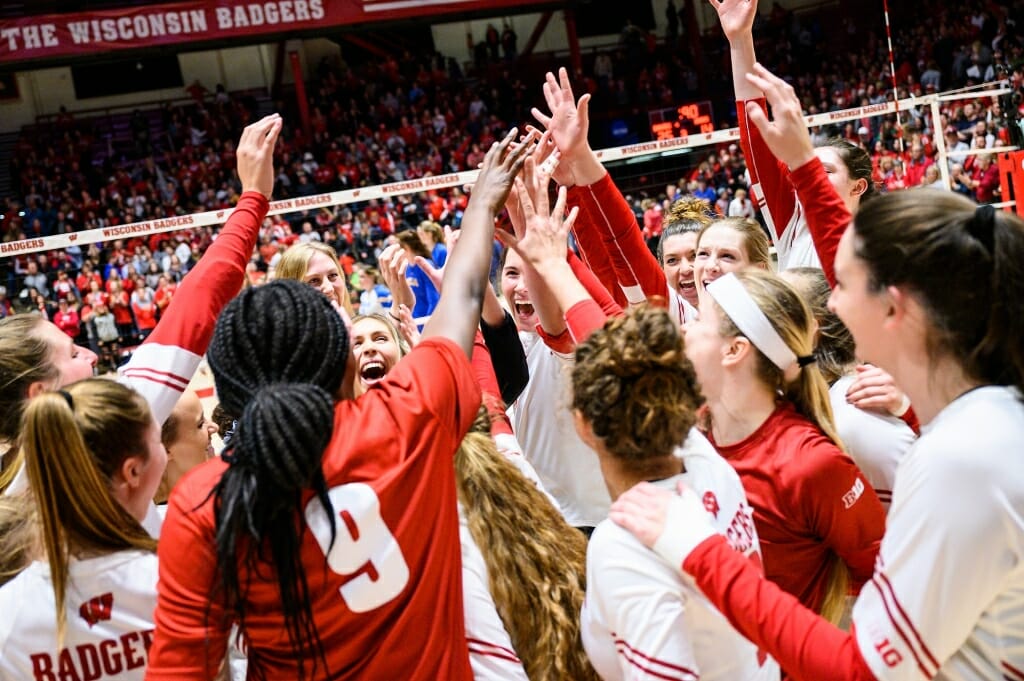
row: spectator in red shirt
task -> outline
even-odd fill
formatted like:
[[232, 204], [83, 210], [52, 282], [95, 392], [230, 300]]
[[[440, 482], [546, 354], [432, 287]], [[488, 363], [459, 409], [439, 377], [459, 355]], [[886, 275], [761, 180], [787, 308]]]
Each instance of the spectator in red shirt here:
[[920, 141], [915, 140], [912, 144], [910, 150], [910, 157], [905, 170], [907, 187], [913, 187], [922, 185], [926, 169], [934, 163], [934, 160], [925, 155], [923, 146]]
[[76, 338], [80, 332], [80, 321], [78, 313], [71, 307], [66, 299], [61, 298], [59, 302], [59, 310], [54, 316], [52, 320], [57, 327], [72, 339]]
[[974, 190], [975, 200], [979, 203], [992, 203], [999, 192], [999, 177], [998, 168], [993, 161], [993, 154], [984, 154], [978, 156], [971, 178], [970, 187]]

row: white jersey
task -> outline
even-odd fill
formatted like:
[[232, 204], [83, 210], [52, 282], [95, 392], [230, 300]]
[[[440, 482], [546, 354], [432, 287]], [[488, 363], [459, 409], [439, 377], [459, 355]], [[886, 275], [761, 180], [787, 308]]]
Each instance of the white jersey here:
[[836, 429], [847, 452], [875, 490], [884, 508], [888, 511], [892, 498], [893, 485], [898, 465], [916, 438], [914, 431], [901, 418], [871, 410], [862, 410], [846, 401], [847, 390], [855, 380], [855, 376], [844, 376], [837, 380], [829, 391]]
[[553, 352], [536, 333], [520, 332], [526, 355], [530, 379], [524, 391], [509, 409], [513, 428], [527, 458], [533, 465], [543, 484], [544, 489], [555, 498], [567, 522], [575, 527], [593, 527], [606, 518], [611, 501], [599, 467], [597, 455], [581, 441], [574, 427], [571, 409], [571, 374], [574, 358]]
[[154, 628], [153, 612], [156, 603], [157, 559], [155, 554], [138, 551], [122, 551], [86, 560], [70, 559], [65, 609], [67, 625], [62, 650], [57, 649], [55, 599], [47, 563], [36, 561], [0, 589], [0, 681], [55, 681], [71, 679], [143, 681]]
[[474, 678], [478, 681], [501, 681], [506, 679], [524, 681], [528, 679], [490, 594], [488, 572], [484, 559], [469, 530], [461, 504], [459, 508], [459, 524], [462, 564], [463, 604], [465, 612], [465, 628], [470, 660]]
[[874, 577], [864, 587], [852, 613], [859, 649], [874, 676], [881, 681], [977, 681], [997, 679], [1024, 681], [1024, 405], [1018, 392], [1003, 387], [983, 387], [957, 398], [927, 426], [898, 467], [892, 503]]
[[[586, 598], [582, 612], [582, 639], [587, 654], [600, 676], [609, 681], [636, 681], [652, 679], [687, 681], [777, 681], [781, 675], [777, 663], [740, 635], [698, 589], [691, 578], [658, 559], [629, 532], [607, 519], [596, 528], [588, 546]], [[730, 544], [760, 566], [760, 551], [751, 509], [737, 473], [714, 449], [703, 435], [693, 428], [679, 453], [687, 472], [654, 484], [674, 491], [681, 480], [704, 500], [705, 508], [713, 515], [715, 528], [729, 540]]]

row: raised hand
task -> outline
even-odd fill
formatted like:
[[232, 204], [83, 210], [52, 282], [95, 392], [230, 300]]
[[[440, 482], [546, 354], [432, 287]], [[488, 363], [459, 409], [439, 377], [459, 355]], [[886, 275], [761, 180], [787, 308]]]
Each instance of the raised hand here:
[[751, 33], [754, 21], [757, 15], [757, 0], [708, 0], [717, 13], [724, 32], [731, 44], [735, 38]]
[[512, 147], [518, 130], [514, 127], [504, 139], [492, 145], [485, 156], [480, 172], [474, 185], [467, 210], [475, 203], [485, 206], [491, 213], [496, 213], [503, 205], [509, 193], [513, 182], [531, 151], [535, 137], [532, 133], [522, 142]]
[[[412, 309], [415, 305], [415, 295], [407, 281], [405, 275], [409, 263], [403, 248], [396, 243], [388, 246], [383, 250], [378, 258], [378, 263], [381, 275], [392, 294], [392, 309], [397, 311], [400, 305], [405, 305]], [[398, 317], [393, 315], [397, 323]]]
[[[437, 267], [434, 265], [433, 261], [422, 256], [416, 256], [414, 259], [415, 264], [419, 266], [429, 278], [439, 293], [442, 287], [445, 266]], [[456, 244], [462, 231], [457, 231], [446, 225], [444, 228], [445, 244], [449, 258]]]
[[770, 122], [761, 107], [753, 102], [748, 102], [746, 106], [747, 117], [759, 130], [763, 139], [774, 155], [791, 169], [795, 169], [810, 161], [814, 156], [814, 148], [804, 119], [800, 102], [792, 86], [770, 72], [759, 63], [755, 63], [752, 72], [746, 74], [747, 81], [764, 93], [772, 110], [773, 118]]
[[589, 127], [589, 108], [590, 94], [583, 94], [577, 102], [574, 96], [566, 69], [559, 68], [558, 79], [551, 72], [547, 73], [543, 91], [550, 115], [545, 114], [536, 108], [531, 109], [531, 113], [545, 129], [551, 133], [551, 137], [564, 158], [571, 159], [589, 149], [587, 138]]
[[272, 194], [274, 181], [273, 154], [275, 145], [283, 124], [279, 114], [272, 114], [244, 128], [236, 150], [237, 172], [244, 191], [258, 191], [269, 199]]
[[410, 308], [404, 304], [399, 306], [399, 314], [396, 320], [392, 314], [398, 328], [399, 332], [408, 345], [410, 349], [414, 348], [421, 342], [421, 335], [415, 322]]
[[[507, 246], [514, 249], [527, 262], [538, 269], [547, 263], [564, 263], [568, 233], [578, 214], [578, 207], [574, 207], [569, 215], [565, 217], [566, 189], [560, 186], [555, 206], [549, 207], [548, 190], [550, 175], [537, 169], [532, 157], [525, 164], [523, 177], [516, 179], [516, 192], [520, 206], [521, 233], [513, 235], [503, 232], [498, 232], [498, 238]], [[513, 219], [513, 228], [517, 228]]]

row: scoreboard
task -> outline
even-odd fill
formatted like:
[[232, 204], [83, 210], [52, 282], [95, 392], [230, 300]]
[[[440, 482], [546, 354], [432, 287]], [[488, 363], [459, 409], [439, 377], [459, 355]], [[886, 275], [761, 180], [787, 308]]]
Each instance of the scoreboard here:
[[707, 133], [714, 132], [715, 127], [711, 102], [706, 100], [673, 107], [649, 111], [650, 129], [652, 137], [656, 140], [661, 140], [687, 137], [692, 134]]

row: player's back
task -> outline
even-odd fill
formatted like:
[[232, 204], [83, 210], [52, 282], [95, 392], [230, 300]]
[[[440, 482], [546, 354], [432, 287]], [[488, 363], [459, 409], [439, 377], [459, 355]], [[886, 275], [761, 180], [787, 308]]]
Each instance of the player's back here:
[[153, 634], [153, 609], [156, 599], [157, 559], [154, 554], [140, 551], [122, 551], [83, 560], [71, 558], [65, 598], [66, 628], [62, 647], [58, 651], [54, 592], [47, 562], [35, 561], [0, 590], [0, 680], [34, 679], [41, 681], [69, 678], [103, 680], [142, 681], [146, 669], [147, 653]]

